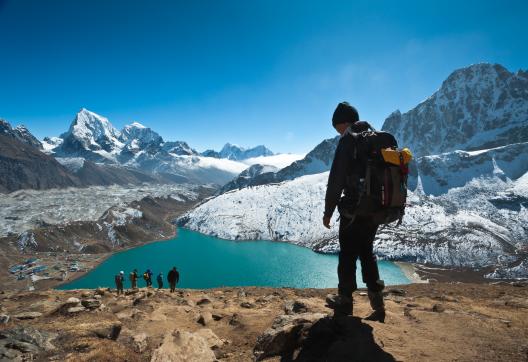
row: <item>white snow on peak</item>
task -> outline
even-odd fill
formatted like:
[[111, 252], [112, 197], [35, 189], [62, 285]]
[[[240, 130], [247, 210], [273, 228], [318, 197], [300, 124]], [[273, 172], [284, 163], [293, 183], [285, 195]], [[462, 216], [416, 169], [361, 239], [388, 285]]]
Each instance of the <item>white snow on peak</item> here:
[[240, 161], [247, 165], [251, 165], [258, 164], [272, 166], [277, 167], [279, 170], [291, 164], [296, 161], [304, 158], [307, 154], [293, 154], [287, 153], [289, 154], [277, 154], [270, 156], [262, 156], [250, 158]]
[[68, 132], [80, 141], [88, 149], [96, 148], [97, 149], [101, 147], [100, 142], [103, 141], [110, 142], [115, 150], [121, 149], [123, 147], [123, 143], [119, 141], [120, 132], [114, 128], [108, 119], [84, 108], [83, 107], [77, 115]]
[[136, 122], [134, 122], [128, 126], [131, 126], [129, 127], [140, 128], [140, 129], [147, 128], [145, 126], [140, 123], [135, 121]]

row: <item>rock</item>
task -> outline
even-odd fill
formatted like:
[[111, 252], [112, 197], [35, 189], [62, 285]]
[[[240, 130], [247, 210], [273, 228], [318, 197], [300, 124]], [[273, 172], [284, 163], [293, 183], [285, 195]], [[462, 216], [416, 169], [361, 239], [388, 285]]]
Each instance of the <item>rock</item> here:
[[299, 344], [299, 340], [303, 331], [309, 328], [317, 321], [327, 316], [320, 313], [302, 313], [304, 314], [286, 315], [278, 316], [274, 321], [273, 326], [258, 337], [254, 350], [254, 355], [257, 360], [261, 360], [268, 357], [282, 355], [295, 349]]
[[101, 305], [101, 301], [97, 299], [84, 299], [86, 300], [82, 300], [81, 303], [85, 308], [90, 309], [95, 309], [100, 307]]
[[26, 320], [38, 318], [42, 316], [42, 313], [38, 312], [23, 312], [15, 315], [13, 315], [13, 318], [21, 320]]
[[92, 330], [92, 331], [97, 337], [102, 338], [106, 338], [112, 340], [117, 340], [122, 328], [122, 324], [119, 322], [115, 323], [105, 323], [102, 325], [96, 326]]
[[239, 298], [243, 298], [247, 296], [247, 293], [242, 289], [240, 289], [237, 294]]
[[197, 307], [198, 306], [206, 305], [211, 303], [211, 300], [207, 298], [203, 298], [199, 300], [196, 303]]
[[288, 314], [304, 313], [308, 312], [308, 309], [305, 303], [304, 303], [300, 301], [296, 300], [294, 301], [287, 301], [284, 306], [284, 311]]
[[175, 362], [196, 361], [207, 362], [216, 360], [216, 356], [210, 348], [207, 341], [201, 336], [194, 333], [183, 331], [175, 331], [172, 333], [167, 333], [164, 337], [163, 341], [160, 347], [154, 351], [150, 362], [163, 362], [170, 361]]
[[217, 313], [212, 313], [212, 316], [213, 320], [218, 321], [224, 318], [224, 315]]
[[97, 288], [95, 292], [95, 294], [99, 295], [104, 296], [106, 291], [104, 288]]
[[87, 292], [83, 292], [82, 294], [81, 292], [81, 297], [84, 298], [89, 298], [91, 297], [91, 293]]
[[195, 334], [200, 336], [205, 339], [209, 347], [209, 348], [213, 349], [222, 347], [225, 343], [222, 339], [221, 339], [210, 329], [206, 328], [202, 328], [195, 332]]
[[296, 324], [305, 323], [312, 323], [327, 316], [326, 314], [318, 313], [299, 313], [301, 314], [287, 315], [280, 315], [275, 318], [272, 325], [272, 328], [278, 328], [287, 324], [291, 324], [292, 323]]
[[0, 324], [7, 324], [9, 322], [10, 318], [10, 316], [5, 314], [0, 314]]
[[19, 326], [12, 329], [0, 331], [1, 340], [6, 348], [16, 349], [24, 353], [37, 353], [43, 350], [48, 351], [54, 350], [56, 347], [51, 343], [58, 335], [55, 333], [45, 331], [41, 331], [29, 326], [23, 327], [24, 326]]
[[237, 326], [241, 325], [241, 322], [239, 314], [235, 313], [230, 317], [229, 324], [232, 326]]
[[145, 295], [144, 294], [140, 294], [135, 298], [133, 299], [133, 303], [131, 303], [135, 306], [141, 303], [145, 297]]
[[64, 305], [73, 306], [79, 305], [80, 301], [78, 298], [74, 297], [69, 297], [71, 298], [68, 298]]
[[252, 308], [256, 307], [255, 306], [254, 304], [247, 302], [242, 302], [240, 305], [241, 307], [249, 309]]
[[97, 294], [93, 296], [94, 299], [101, 300], [102, 298], [102, 296]]
[[148, 337], [146, 333], [140, 333], [140, 334], [133, 336], [133, 346], [134, 350], [138, 353], [142, 353], [143, 352], [147, 349], [148, 343]]
[[528, 310], [528, 299], [524, 298], [511, 298], [507, 300], [506, 299], [505, 304], [506, 306], [518, 308], [527, 308]]
[[212, 319], [212, 314], [209, 312], [206, 311], [202, 312], [197, 320], [198, 323], [203, 325], [204, 326], [205, 326], [212, 322], [213, 318]]
[[74, 306], [76, 307], [71, 307], [67, 309], [67, 313], [72, 314], [74, 314], [82, 312], [86, 310], [83, 306]]
[[440, 304], [434, 304], [432, 308], [433, 313], [434, 312], [441, 313], [445, 311], [445, 308]]
[[406, 295], [406, 291], [404, 289], [398, 288], [390, 288], [392, 289], [388, 289], [387, 294], [392, 294], [401, 296], [405, 296]]

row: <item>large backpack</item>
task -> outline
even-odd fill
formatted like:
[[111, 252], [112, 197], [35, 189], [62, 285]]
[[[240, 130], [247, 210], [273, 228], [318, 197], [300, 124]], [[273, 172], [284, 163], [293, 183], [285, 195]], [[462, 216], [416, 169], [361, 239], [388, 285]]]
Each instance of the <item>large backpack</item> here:
[[390, 133], [374, 131], [365, 131], [360, 133], [349, 132], [355, 140], [355, 147], [353, 155], [352, 173], [347, 181], [348, 187], [351, 192], [347, 197], [342, 198], [339, 204], [339, 211], [342, 216], [353, 219], [357, 216], [369, 217], [374, 224], [387, 224], [398, 220], [400, 224], [404, 214], [407, 195], [407, 186], [408, 164], [412, 156], [408, 149], [398, 150], [397, 140]]

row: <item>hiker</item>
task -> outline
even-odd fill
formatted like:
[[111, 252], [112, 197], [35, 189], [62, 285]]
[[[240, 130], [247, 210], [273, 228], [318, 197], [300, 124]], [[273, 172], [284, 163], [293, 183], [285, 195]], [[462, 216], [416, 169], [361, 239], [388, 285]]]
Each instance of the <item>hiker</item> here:
[[123, 289], [124, 279], [124, 271], [120, 271], [115, 277], [115, 281], [117, 292], [118, 295], [124, 293]]
[[169, 272], [167, 276], [167, 279], [170, 285], [170, 293], [175, 292], [176, 284], [178, 283], [179, 279], [179, 273], [176, 268], [177, 267], [173, 267]]
[[131, 284], [131, 289], [136, 289], [137, 287], [137, 282], [138, 276], [137, 269], [135, 269], [130, 273], [129, 277]]
[[162, 289], [163, 287], [163, 280], [162, 273], [160, 272], [157, 277], [158, 289]]
[[146, 269], [148, 270], [143, 273], [143, 278], [145, 281], [146, 282], [146, 286], [148, 287], [152, 286], [152, 274], [153, 274], [150, 269]]
[[[382, 292], [385, 283], [380, 279], [376, 257], [373, 252], [373, 243], [378, 226], [371, 217], [363, 215], [351, 215], [339, 209], [340, 214], [339, 233], [339, 241], [340, 249], [338, 263], [338, 295], [328, 295], [326, 299], [327, 306], [335, 310], [335, 315], [352, 315], [353, 309], [352, 293], [357, 289], [356, 280], [356, 262], [359, 256], [363, 280], [367, 286], [369, 300], [374, 312], [364, 319], [384, 322], [385, 316], [385, 310]], [[353, 181], [361, 181], [361, 177], [366, 177], [361, 172], [360, 153], [365, 150], [359, 147], [354, 134], [366, 131], [371, 128], [367, 122], [359, 121], [359, 116], [357, 110], [345, 101], [337, 106], [332, 118], [332, 125], [341, 136], [335, 153], [328, 180], [325, 201], [325, 209], [323, 219], [323, 224], [326, 228], [330, 228], [330, 221], [336, 207], [341, 206], [344, 201], [358, 199], [357, 185], [351, 185]], [[345, 196], [341, 197], [343, 190]]]

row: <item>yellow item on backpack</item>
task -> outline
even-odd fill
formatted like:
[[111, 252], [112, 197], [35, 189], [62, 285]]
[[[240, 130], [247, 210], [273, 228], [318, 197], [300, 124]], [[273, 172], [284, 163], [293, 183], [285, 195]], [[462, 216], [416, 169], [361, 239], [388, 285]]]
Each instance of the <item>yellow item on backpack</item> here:
[[407, 148], [405, 148], [401, 150], [397, 150], [389, 148], [385, 149], [381, 149], [382, 156], [385, 162], [387, 162], [396, 165], [400, 165], [400, 157], [402, 157], [403, 164], [406, 165], [412, 160], [412, 155], [411, 151]]

